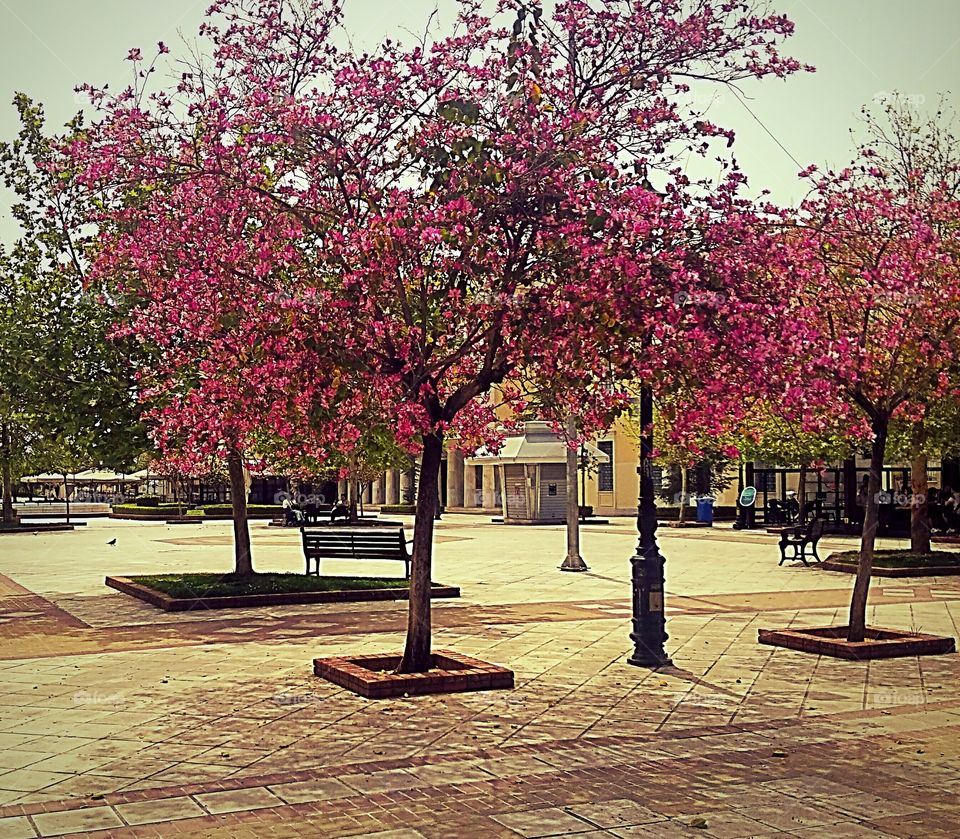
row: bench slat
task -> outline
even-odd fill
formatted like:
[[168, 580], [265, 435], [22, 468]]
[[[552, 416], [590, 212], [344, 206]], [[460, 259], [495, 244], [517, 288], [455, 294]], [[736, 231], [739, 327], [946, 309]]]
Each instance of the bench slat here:
[[383, 550], [396, 552], [400, 552], [400, 546], [396, 543], [389, 544], [381, 543], [358, 544], [350, 545], [349, 543], [345, 544], [331, 544], [327, 543], [319, 544], [312, 544], [308, 543], [304, 548], [308, 550], [326, 550], [330, 549], [335, 550]]

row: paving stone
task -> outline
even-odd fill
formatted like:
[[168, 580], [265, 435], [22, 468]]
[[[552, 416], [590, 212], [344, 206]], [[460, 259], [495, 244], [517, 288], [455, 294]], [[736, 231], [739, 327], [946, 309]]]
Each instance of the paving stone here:
[[339, 776], [342, 782], [358, 792], [367, 793], [381, 793], [396, 790], [408, 789], [417, 783], [415, 776], [403, 769], [374, 772], [367, 774], [350, 774]]
[[72, 774], [47, 771], [37, 771], [30, 769], [23, 769], [6, 772], [0, 775], [0, 790], [29, 791], [40, 790], [56, 783], [73, 777]]
[[596, 826], [580, 819], [561, 808], [544, 808], [494, 815], [493, 819], [526, 839], [537, 839], [541, 837], [564, 836], [585, 833], [595, 830]]
[[249, 810], [277, 806], [284, 803], [265, 788], [259, 787], [249, 789], [233, 790], [200, 794], [196, 796], [196, 800], [211, 814], [217, 814]]
[[612, 828], [624, 826], [648, 824], [652, 822], [665, 821], [666, 817], [631, 799], [614, 799], [607, 801], [571, 805], [567, 809], [572, 813], [599, 827], [606, 828]]
[[38, 835], [26, 817], [14, 817], [0, 818], [0, 839], [33, 839]]
[[111, 808], [102, 806], [71, 810], [63, 812], [43, 813], [33, 816], [33, 820], [41, 836], [54, 836], [73, 833], [122, 827], [122, 822]]
[[194, 801], [188, 797], [175, 797], [116, 805], [115, 809], [128, 824], [135, 825], [160, 823], [205, 815], [204, 810]]
[[269, 790], [284, 801], [290, 804], [296, 804], [351, 796], [356, 794], [356, 790], [352, 789], [339, 780], [331, 778], [317, 780], [271, 784]]

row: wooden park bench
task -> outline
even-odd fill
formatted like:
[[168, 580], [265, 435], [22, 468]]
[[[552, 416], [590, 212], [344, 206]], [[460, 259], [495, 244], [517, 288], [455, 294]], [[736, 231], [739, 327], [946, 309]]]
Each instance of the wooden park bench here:
[[301, 528], [304, 555], [306, 562], [306, 574], [310, 574], [310, 561], [316, 561], [316, 575], [320, 576], [320, 565], [322, 559], [354, 559], [396, 560], [405, 562], [405, 577], [409, 579], [411, 558], [406, 547], [412, 540], [405, 540], [403, 529], [368, 527], [354, 530], [330, 529], [311, 531]]
[[788, 548], [792, 548], [793, 556], [789, 558], [795, 560], [799, 559], [808, 567], [807, 556], [811, 555], [818, 562], [822, 562], [817, 552], [817, 544], [824, 533], [824, 519], [814, 518], [804, 527], [787, 528], [781, 531], [781, 538], [779, 544], [781, 555], [780, 565], [788, 559], [786, 552]]
[[307, 525], [318, 525], [330, 520], [330, 513], [333, 508], [333, 505], [306, 504], [302, 511], [302, 521]]

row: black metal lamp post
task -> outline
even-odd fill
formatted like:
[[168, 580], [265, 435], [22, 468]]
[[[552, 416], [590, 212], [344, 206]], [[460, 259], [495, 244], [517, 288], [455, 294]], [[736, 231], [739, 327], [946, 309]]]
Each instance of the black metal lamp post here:
[[664, 596], [664, 560], [656, 541], [657, 517], [652, 473], [653, 433], [653, 396], [650, 386], [642, 386], [640, 397], [640, 423], [641, 429], [639, 477], [640, 481], [637, 524], [639, 536], [636, 554], [631, 558], [632, 572], [632, 620], [633, 630], [630, 636], [634, 644], [634, 652], [627, 662], [633, 665], [653, 668], [670, 665], [671, 661], [664, 648], [668, 636], [665, 629]]

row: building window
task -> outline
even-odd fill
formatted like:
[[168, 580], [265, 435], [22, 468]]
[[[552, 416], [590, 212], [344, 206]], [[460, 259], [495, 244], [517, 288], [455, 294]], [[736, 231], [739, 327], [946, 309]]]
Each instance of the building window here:
[[613, 441], [602, 441], [598, 443], [598, 447], [608, 458], [608, 462], [599, 464], [598, 469], [598, 490], [601, 492], [613, 492], [614, 488], [613, 467]]
[[765, 468], [756, 468], [754, 475], [754, 482], [758, 491], [766, 493], [777, 493], [777, 475], [776, 470]]

